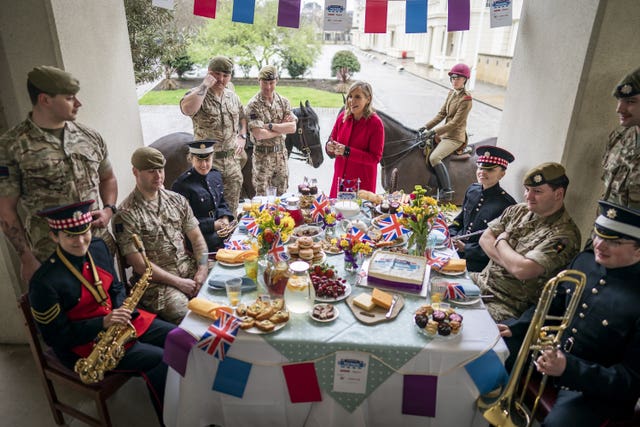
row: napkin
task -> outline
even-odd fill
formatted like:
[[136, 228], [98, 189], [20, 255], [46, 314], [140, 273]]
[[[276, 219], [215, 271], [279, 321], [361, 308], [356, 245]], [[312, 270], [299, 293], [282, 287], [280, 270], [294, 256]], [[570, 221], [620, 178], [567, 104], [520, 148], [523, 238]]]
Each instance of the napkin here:
[[218, 310], [221, 309], [225, 311], [230, 311], [231, 309], [229, 307], [219, 304], [210, 301], [205, 299], [196, 297], [190, 300], [188, 304], [188, 308], [193, 312], [201, 316], [214, 320], [218, 319]]

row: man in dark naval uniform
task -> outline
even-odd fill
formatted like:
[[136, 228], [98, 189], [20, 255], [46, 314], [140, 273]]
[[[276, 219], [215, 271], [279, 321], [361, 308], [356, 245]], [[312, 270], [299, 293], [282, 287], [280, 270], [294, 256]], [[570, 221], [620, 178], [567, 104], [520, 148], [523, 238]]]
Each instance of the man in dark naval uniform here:
[[[605, 425], [605, 421], [630, 417], [640, 396], [640, 211], [600, 200], [601, 215], [595, 221], [593, 247], [578, 254], [567, 268], [582, 271], [586, 276], [586, 283], [575, 314], [563, 336], [559, 349], [547, 349], [541, 352], [536, 361], [537, 370], [553, 379], [553, 383], [560, 388], [555, 405], [543, 423], [546, 427], [595, 426]], [[519, 319], [507, 324], [498, 326], [512, 354], [517, 353], [534, 312], [532, 307]], [[560, 283], [549, 314], [562, 314], [569, 300], [572, 284]]]
[[[471, 185], [466, 192], [461, 211], [449, 227], [450, 234], [453, 238], [454, 244], [461, 258], [466, 258], [468, 271], [479, 272], [489, 263], [489, 258], [479, 244], [481, 232], [487, 228], [487, 223], [501, 215], [505, 208], [516, 203], [513, 197], [506, 192], [499, 184], [506, 172], [507, 165], [514, 161], [514, 156], [506, 150], [493, 146], [481, 146], [476, 149], [477, 159], [477, 169], [476, 174], [478, 182]], [[468, 237], [455, 238], [455, 236], [463, 236], [474, 232], [478, 233]]]
[[93, 349], [97, 334], [115, 324], [132, 324], [137, 334], [137, 339], [128, 345], [124, 356], [114, 370], [144, 377], [148, 387], [155, 410], [162, 425], [162, 407], [167, 369], [167, 365], [162, 361], [165, 337], [176, 326], [155, 318], [157, 315], [141, 310], [131, 310], [121, 307], [126, 297], [125, 288], [116, 275], [112, 256], [103, 240], [93, 239], [91, 229], [92, 215], [90, 211], [94, 199], [38, 212], [39, 216], [47, 218], [50, 229], [50, 236], [57, 245], [56, 251], [47, 259], [35, 273], [30, 283], [29, 296], [32, 314], [45, 341], [65, 365], [72, 369], [79, 358], [87, 357]]
[[192, 163], [192, 168], [185, 172], [177, 178], [172, 186], [172, 190], [184, 196], [189, 202], [195, 216], [199, 222], [199, 227], [206, 241], [209, 251], [213, 252], [224, 246], [224, 240], [233, 229], [229, 227], [230, 221], [234, 221], [234, 214], [230, 210], [224, 198], [222, 175], [218, 170], [212, 168], [214, 145], [216, 141], [212, 140], [193, 141], [189, 146], [188, 160]]

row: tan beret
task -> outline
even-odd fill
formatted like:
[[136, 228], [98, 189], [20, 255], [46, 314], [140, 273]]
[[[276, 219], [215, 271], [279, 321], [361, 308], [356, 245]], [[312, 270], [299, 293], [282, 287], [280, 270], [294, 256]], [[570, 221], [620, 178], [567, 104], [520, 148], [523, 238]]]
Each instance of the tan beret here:
[[259, 73], [259, 80], [264, 80], [268, 81], [272, 80], [276, 80], [278, 79], [278, 75], [276, 67], [271, 65], [267, 65], [267, 66], [262, 67]]
[[69, 73], [56, 67], [43, 65], [36, 67], [30, 72], [28, 74], [28, 81], [34, 86], [44, 92], [51, 95], [66, 94], [64, 95], [71, 94], [75, 95], [80, 90], [79, 81]]
[[162, 153], [158, 150], [154, 148], [150, 147], [142, 147], [135, 150], [131, 158], [131, 162], [134, 167], [139, 170], [160, 169], [164, 168], [166, 161]]
[[638, 68], [624, 76], [620, 82], [616, 86], [612, 94], [615, 98], [623, 98], [630, 97], [635, 95], [640, 94], [640, 68]]
[[524, 181], [524, 185], [534, 187], [549, 183], [554, 184], [563, 179], [567, 179], [564, 167], [561, 164], [553, 162], [548, 162], [539, 165], [531, 169], [525, 174]]
[[231, 74], [233, 70], [233, 61], [229, 57], [223, 56], [216, 56], [210, 60], [208, 68], [211, 71], [215, 71], [224, 73]]

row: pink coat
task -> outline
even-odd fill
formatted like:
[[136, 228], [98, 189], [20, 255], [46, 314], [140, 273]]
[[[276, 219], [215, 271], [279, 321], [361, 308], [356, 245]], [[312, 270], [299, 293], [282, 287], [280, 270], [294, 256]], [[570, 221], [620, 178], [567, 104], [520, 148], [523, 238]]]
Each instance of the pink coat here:
[[349, 147], [350, 153], [348, 157], [340, 156], [335, 157], [334, 172], [330, 194], [330, 198], [335, 198], [338, 190], [338, 178], [349, 179], [360, 178], [360, 189], [376, 192], [377, 166], [382, 157], [384, 146], [384, 126], [378, 115], [374, 113], [369, 118], [356, 120], [351, 116], [343, 123], [344, 110], [337, 118], [331, 133], [331, 139]]

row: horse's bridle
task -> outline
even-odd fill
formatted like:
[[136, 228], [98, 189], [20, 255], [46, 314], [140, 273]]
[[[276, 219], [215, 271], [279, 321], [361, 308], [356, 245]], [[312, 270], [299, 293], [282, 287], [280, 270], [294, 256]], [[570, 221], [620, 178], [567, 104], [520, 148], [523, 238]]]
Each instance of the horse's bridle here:
[[416, 131], [416, 135], [412, 138], [408, 138], [387, 142], [385, 144], [386, 147], [393, 146], [391, 145], [401, 144], [412, 141], [412, 144], [396, 153], [390, 154], [382, 157], [380, 164], [384, 167], [390, 167], [397, 163], [409, 154], [413, 149], [417, 147], [423, 150], [428, 142], [425, 134]]
[[292, 159], [305, 161], [307, 164], [312, 165], [311, 153], [311, 149], [307, 143], [304, 132], [303, 127], [303, 122], [306, 123], [309, 119], [309, 117], [302, 117], [298, 119], [296, 132], [298, 137], [299, 146], [293, 145], [292, 149], [297, 148], [301, 153], [296, 153], [292, 152], [289, 156], [294, 158]]

